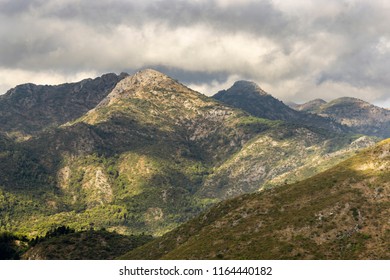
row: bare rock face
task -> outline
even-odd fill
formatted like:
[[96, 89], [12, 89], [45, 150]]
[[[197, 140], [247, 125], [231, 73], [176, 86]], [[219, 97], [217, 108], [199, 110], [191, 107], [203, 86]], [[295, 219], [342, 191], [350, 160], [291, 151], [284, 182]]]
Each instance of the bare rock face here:
[[[191, 106], [187, 103], [195, 99], [199, 99], [202, 100], [203, 95], [195, 92], [171, 78], [164, 74], [151, 69], [145, 69], [125, 78], [117, 84], [104, 100], [96, 107], [99, 108], [112, 105], [113, 104], [124, 101], [124, 99], [132, 99], [144, 100], [152, 102], [158, 102], [164, 104], [171, 103], [175, 105], [179, 103], [187, 108]], [[197, 104], [192, 104], [193, 108], [195, 106], [203, 106], [199, 103]]]
[[162, 88], [166, 90], [172, 89], [174, 86], [174, 81], [167, 76], [157, 71], [151, 69], [147, 69], [138, 72], [133, 75], [128, 77], [120, 82], [110, 94], [109, 93], [108, 99], [113, 99], [122, 98], [138, 94], [142, 91], [155, 91]]

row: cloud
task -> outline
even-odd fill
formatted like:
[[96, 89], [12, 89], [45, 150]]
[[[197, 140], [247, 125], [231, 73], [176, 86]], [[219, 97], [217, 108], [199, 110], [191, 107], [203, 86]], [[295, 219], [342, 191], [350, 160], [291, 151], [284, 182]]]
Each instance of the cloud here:
[[[274, 95], [283, 100], [303, 101], [307, 98], [318, 97], [326, 99], [348, 95], [379, 103], [388, 99], [388, 89], [390, 85], [390, 74], [387, 69], [390, 62], [390, 28], [388, 24], [388, 13], [390, 6], [385, 0], [298, 0], [294, 1], [270, 0], [165, 0], [128, 1], [122, 0], [81, 1], [71, 0], [0, 0], [0, 35], [2, 39], [0, 46], [0, 67], [3, 71], [0, 88], [23, 82], [30, 76], [32, 81], [48, 83], [53, 72], [57, 82], [64, 81], [91, 73], [117, 72], [155, 66], [174, 74], [183, 82], [209, 94], [228, 86], [235, 78], [253, 80]], [[23, 71], [22, 79], [12, 76]]]
[[197, 82], [189, 83], [188, 85], [190, 88], [207, 95], [213, 95], [223, 89], [226, 89], [231, 87], [236, 81], [244, 79], [241, 77], [243, 76], [235, 75], [226, 76], [224, 80], [213, 79], [209, 81], [205, 82]]
[[50, 85], [63, 83], [67, 82], [78, 81], [84, 79], [98, 76], [101, 73], [93, 72], [79, 72], [75, 74], [70, 74], [58, 72], [50, 71], [29, 71], [18, 69], [12, 69], [0, 68], [0, 94], [6, 93], [9, 89], [19, 84], [26, 83], [48, 84]]

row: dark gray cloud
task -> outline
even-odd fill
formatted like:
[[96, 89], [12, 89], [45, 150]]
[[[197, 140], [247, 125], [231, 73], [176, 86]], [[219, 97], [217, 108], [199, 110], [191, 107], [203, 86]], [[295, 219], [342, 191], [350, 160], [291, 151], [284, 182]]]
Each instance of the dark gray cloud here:
[[29, 11], [36, 1], [20, 0], [16, 0], [14, 1], [0, 1], [0, 14], [11, 15], [13, 16], [22, 14]]
[[380, 0], [298, 0], [294, 1], [272, 0], [148, 0], [144, 1], [126, 0], [0, 0], [0, 90], [4, 92], [7, 88], [30, 78], [32, 82], [59, 81], [112, 71], [118, 72], [152, 66], [210, 95], [220, 87], [226, 87], [236, 79], [252, 79], [279, 98], [299, 101], [317, 97], [329, 99], [345, 95], [352, 95], [377, 103], [390, 104], [388, 89], [390, 85], [390, 75], [388, 70], [390, 59], [390, 26], [388, 17], [390, 5]]
[[207, 1], [191, 1], [179, 0], [157, 1], [153, 0], [139, 1], [118, 0], [114, 1], [105, 0], [101, 1], [89, 0], [78, 1], [72, 0], [66, 1], [16, 0], [14, 1], [3, 1], [0, 5], [0, 13], [7, 15], [20, 15], [33, 13], [37, 16], [44, 18], [55, 18], [67, 21], [77, 21], [95, 26], [108, 26], [122, 23], [140, 27], [152, 21], [157, 21], [168, 25], [172, 28], [180, 26], [191, 26], [195, 24], [205, 24], [226, 32], [248, 32], [261, 35], [280, 34], [288, 35], [289, 27], [289, 20], [269, 1], [250, 1], [241, 5], [221, 5], [224, 1], [211, 0]]
[[[168, 67], [160, 65], [150, 65], [145, 68], [151, 68], [164, 73], [177, 80], [181, 82], [186, 84], [197, 83], [210, 83], [215, 82], [222, 83], [226, 82], [226, 81], [229, 76], [229, 72], [219, 72], [213, 71], [215, 72], [195, 71], [187, 71], [180, 68], [174, 67]], [[135, 72], [141, 69], [137, 69], [132, 71], [131, 70], [128, 72]]]
[[380, 5], [370, 4], [370, 2], [360, 2], [352, 7], [347, 7], [332, 18], [326, 22], [322, 19], [315, 23], [316, 30], [325, 30], [333, 35], [338, 36], [343, 43], [339, 50], [330, 50], [330, 52], [338, 52], [338, 59], [322, 70], [318, 77], [318, 86], [327, 81], [340, 82], [345, 82], [358, 87], [367, 87], [371, 86], [389, 88], [390, 86], [390, 73], [386, 70], [390, 64], [390, 52], [385, 42], [390, 38], [390, 32], [388, 14], [388, 10], [382, 9]]
[[158, 19], [162, 21], [167, 21], [173, 29], [177, 25], [189, 26], [196, 24], [205, 24], [224, 32], [247, 32], [253, 34], [264, 36], [268, 36], [276, 34], [280, 36], [289, 36], [290, 26], [290, 21], [269, 1], [255, 1], [240, 5], [219, 6], [217, 1], [198, 2], [192, 1], [173, 0], [171, 1], [159, 1], [147, 8], [145, 11], [148, 18]]

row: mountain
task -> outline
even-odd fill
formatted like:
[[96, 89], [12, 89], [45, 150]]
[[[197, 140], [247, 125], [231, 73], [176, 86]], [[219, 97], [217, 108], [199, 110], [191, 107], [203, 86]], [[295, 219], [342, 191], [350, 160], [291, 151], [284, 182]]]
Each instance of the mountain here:
[[389, 198], [390, 194], [390, 140], [386, 140], [374, 147], [366, 150], [332, 168], [309, 179], [290, 185], [284, 185], [258, 193], [245, 195], [219, 203], [203, 214], [161, 237], [123, 256], [122, 259], [390, 259], [390, 229], [388, 219], [390, 212]]
[[348, 128], [336, 123], [328, 118], [297, 111], [291, 108], [267, 93], [263, 90], [255, 83], [247, 81], [236, 81], [232, 87], [226, 90], [223, 90], [214, 95], [213, 98], [231, 106], [244, 110], [254, 116], [272, 120], [282, 120], [291, 123], [325, 129], [336, 132], [348, 132]]
[[363, 133], [361, 134], [371, 135], [383, 138], [390, 138], [390, 110], [378, 107], [362, 100], [355, 98], [347, 97], [343, 97], [327, 103], [319, 102], [315, 100], [295, 107], [298, 110], [308, 112], [322, 116], [331, 118], [341, 124], [349, 127], [357, 133]]
[[144, 70], [122, 80], [114, 88], [96, 107], [79, 118], [53, 129], [46, 130], [26, 141], [13, 143], [1, 154], [0, 201], [2, 207], [0, 229], [22, 232], [31, 236], [43, 234], [54, 225], [67, 225], [78, 230], [87, 229], [92, 221], [96, 228], [104, 227], [121, 233], [146, 232], [161, 234], [204, 209], [209, 200], [192, 198], [212, 165], [224, 160], [260, 131], [268, 129], [269, 125], [261, 122], [243, 126], [239, 123], [248, 117], [244, 112], [222, 105], [212, 99], [191, 90], [163, 74], [152, 70]]
[[236, 108], [240, 108], [252, 114], [252, 115], [271, 120], [283, 120], [294, 119], [301, 115], [270, 95], [263, 90], [255, 83], [247, 81], [238, 81], [233, 84], [233, 86], [227, 90], [220, 91], [213, 96], [214, 99], [221, 101]]
[[321, 99], [315, 99], [306, 103], [302, 104], [289, 103], [288, 105], [292, 108], [298, 111], [302, 111], [310, 113], [315, 113], [321, 106], [326, 104], [327, 103], [325, 100]]
[[0, 128], [2, 132], [7, 134], [12, 137], [22, 139], [38, 133], [47, 128], [58, 126], [81, 116], [97, 105], [115, 86], [120, 80], [128, 75], [123, 73], [119, 75], [113, 74], [106, 74], [98, 78], [92, 79], [86, 79], [76, 83], [63, 84], [55, 86], [44, 85], [26, 84], [20, 85], [10, 90], [5, 94], [0, 96]]
[[[278, 121], [254, 117], [243, 111], [203, 95], [190, 89], [164, 74], [150, 69], [122, 78], [114, 87], [94, 108], [83, 114], [74, 114], [73, 119], [63, 118], [59, 125], [32, 133], [29, 138], [23, 141], [0, 135], [0, 231], [10, 231], [34, 237], [43, 235], [53, 227], [68, 226], [77, 230], [86, 230], [92, 226], [97, 230], [103, 228], [126, 235], [146, 233], [160, 235], [176, 227], [222, 199], [271, 187], [280, 183], [289, 183], [306, 178], [334, 165], [362, 148], [373, 144], [372, 138], [364, 137]], [[1, 130], [8, 130], [0, 124]]]

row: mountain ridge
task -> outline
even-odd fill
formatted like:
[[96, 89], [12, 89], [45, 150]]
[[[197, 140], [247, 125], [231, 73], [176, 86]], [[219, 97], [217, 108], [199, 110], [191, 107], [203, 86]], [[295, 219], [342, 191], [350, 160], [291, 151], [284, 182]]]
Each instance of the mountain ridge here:
[[318, 110], [320, 106], [325, 104], [327, 103], [325, 100], [321, 99], [315, 99], [303, 104], [290, 103], [292, 108], [298, 111], [303, 111], [311, 113], [313, 113], [317, 110]]
[[72, 120], [81, 116], [94, 107], [112, 90], [119, 81], [129, 74], [123, 73], [119, 75], [110, 73], [94, 79], [85, 79], [79, 82], [62, 84], [53, 86], [45, 85], [37, 85], [30, 83], [17, 86], [6, 93], [0, 96], [0, 113], [1, 131], [9, 135], [13, 138], [23, 140], [39, 133], [46, 129], [60, 125]]
[[357, 98], [351, 97], [342, 97], [329, 102], [313, 104], [313, 101], [295, 106], [296, 110], [306, 111], [316, 115], [328, 117], [343, 125], [350, 127], [354, 132], [385, 138], [390, 137], [390, 110], [379, 107]]
[[245, 81], [234, 85], [226, 90], [222, 90], [215, 94], [213, 98], [231, 106], [241, 109], [257, 117], [275, 120], [281, 120], [286, 122], [309, 126], [322, 128], [334, 132], [350, 132], [348, 128], [335, 122], [329, 118], [328, 118], [294, 110], [263, 90], [256, 83]]
[[152, 70], [146, 70], [121, 79], [110, 92], [102, 94], [102, 100], [92, 109], [70, 121], [39, 132], [24, 141], [4, 141], [4, 152], [0, 152], [0, 207], [7, 210], [0, 212], [0, 229], [19, 232], [33, 236], [41, 235], [54, 226], [68, 226], [77, 230], [86, 230], [93, 224], [96, 229], [105, 228], [125, 234], [139, 234], [143, 232], [155, 235], [161, 235], [199, 213], [217, 201], [246, 192], [257, 191], [267, 183], [269, 188], [280, 181], [289, 182], [309, 177], [317, 172], [333, 165], [352, 154], [359, 148], [372, 144], [371, 139], [356, 141], [360, 136], [336, 133], [301, 125], [255, 117], [241, 109], [230, 106], [192, 90], [165, 75]]

